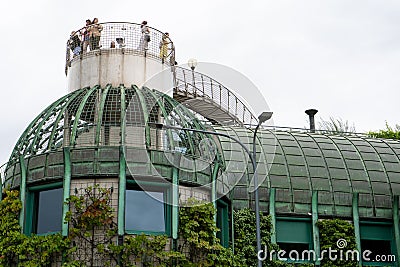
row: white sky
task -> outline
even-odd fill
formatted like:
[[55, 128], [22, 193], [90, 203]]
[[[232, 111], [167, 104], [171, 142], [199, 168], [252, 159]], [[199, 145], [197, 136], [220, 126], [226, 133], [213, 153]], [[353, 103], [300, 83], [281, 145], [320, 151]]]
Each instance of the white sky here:
[[399, 123], [400, 77], [400, 0], [316, 0], [232, 1], [222, 0], [182, 1], [87, 1], [25, 0], [3, 2], [0, 14], [2, 49], [0, 60], [0, 83], [2, 87], [0, 101], [0, 162], [6, 162], [14, 145], [29, 123], [47, 106], [66, 93], [66, 78], [64, 74], [65, 44], [71, 31], [83, 27], [85, 19], [98, 17], [100, 22], [119, 21], [140, 22], [146, 19], [152, 27], [169, 32], [176, 48], [177, 61], [182, 64], [192, 57], [204, 62], [214, 62], [228, 66], [247, 76], [261, 91], [274, 115], [274, 125], [300, 127], [307, 126], [307, 116], [303, 111], [309, 108], [319, 109], [318, 115], [326, 119], [330, 116], [341, 118], [354, 123], [358, 132], [384, 128], [385, 121], [392, 125]]

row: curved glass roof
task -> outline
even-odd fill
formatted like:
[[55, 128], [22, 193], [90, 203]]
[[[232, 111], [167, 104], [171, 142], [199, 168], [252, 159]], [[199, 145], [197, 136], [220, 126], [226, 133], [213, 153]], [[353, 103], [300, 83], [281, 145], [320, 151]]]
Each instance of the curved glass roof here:
[[[353, 136], [343, 136], [303, 132], [294, 132], [263, 129], [258, 132], [257, 162], [259, 160], [258, 173], [261, 181], [260, 194], [263, 201], [268, 201], [268, 188], [277, 188], [277, 212], [288, 213], [294, 212], [307, 214], [310, 210], [311, 197], [312, 191], [319, 191], [319, 207], [321, 213], [328, 215], [351, 216], [352, 193], [359, 193], [360, 216], [391, 217], [390, 209], [392, 204], [392, 196], [400, 194], [400, 141]], [[234, 154], [232, 150], [240, 151], [239, 147], [233, 148], [229, 141], [223, 141], [225, 162], [239, 161], [243, 154]], [[245, 143], [249, 144], [253, 133], [249, 130], [230, 128], [219, 128], [218, 131], [232, 131]], [[240, 188], [246, 185], [240, 180], [234, 191], [234, 197], [238, 200], [244, 200]], [[247, 178], [252, 176], [253, 171], [249, 163], [245, 171]]]

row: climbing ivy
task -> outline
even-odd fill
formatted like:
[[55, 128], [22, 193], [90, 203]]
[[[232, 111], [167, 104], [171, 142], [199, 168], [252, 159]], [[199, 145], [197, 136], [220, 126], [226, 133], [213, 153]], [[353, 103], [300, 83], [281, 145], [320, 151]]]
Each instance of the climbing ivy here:
[[[346, 251], [351, 250], [356, 250], [356, 243], [354, 231], [354, 226], [349, 222], [344, 220], [338, 219], [330, 219], [328, 220], [321, 220], [317, 222], [319, 230], [320, 238], [320, 248], [321, 252], [324, 250], [329, 251], [329, 249], [336, 250], [342, 249]], [[348, 260], [345, 259], [332, 261], [327, 258], [327, 253], [321, 263], [321, 267], [354, 267], [358, 266], [357, 261], [353, 261], [349, 258]], [[345, 247], [342, 248], [337, 246], [338, 241], [342, 243], [338, 246], [343, 246], [345, 243]]]
[[[27, 236], [21, 233], [18, 218], [22, 206], [18, 191], [4, 191], [4, 197], [0, 203], [0, 266], [47, 266], [64, 258], [63, 267], [94, 266], [96, 261], [101, 260], [105, 266], [137, 266], [140, 262], [141, 266], [179, 266], [184, 267], [205, 266], [256, 266], [257, 260], [255, 233], [255, 213], [249, 209], [235, 210], [233, 216], [234, 222], [235, 254], [231, 248], [224, 248], [221, 244], [215, 233], [219, 231], [214, 220], [216, 211], [212, 203], [204, 203], [194, 199], [190, 199], [179, 209], [179, 239], [174, 251], [171, 239], [166, 236], [148, 236], [143, 234], [132, 236], [125, 236], [123, 242], [117, 243], [118, 238], [114, 218], [114, 210], [111, 205], [112, 188], [101, 188], [97, 185], [92, 187], [85, 188], [81, 194], [72, 195], [66, 203], [70, 205], [70, 209], [65, 218], [69, 225], [69, 237], [65, 238], [58, 234], [39, 236], [35, 235]], [[347, 243], [346, 250], [356, 249], [353, 225], [346, 221], [337, 219], [319, 221], [318, 225], [320, 232], [321, 250], [335, 248], [338, 239], [345, 239]], [[261, 223], [262, 249], [266, 246], [269, 251], [279, 247], [270, 243], [272, 228], [270, 217], [260, 214]], [[324, 259], [321, 266], [341, 266], [346, 267], [357, 266], [357, 262], [345, 261], [331, 261]], [[266, 259], [263, 266], [310, 266], [310, 264], [292, 264]], [[87, 254], [83, 259], [76, 255], [83, 252]], [[99, 239], [99, 230], [103, 237]]]
[[233, 254], [231, 249], [225, 248], [220, 244], [220, 240], [216, 236], [216, 232], [220, 230], [216, 225], [214, 218], [216, 211], [212, 203], [204, 203], [191, 197], [180, 209], [179, 214], [179, 235], [181, 239], [178, 250], [182, 253], [186, 255], [185, 261], [180, 263], [183, 266], [244, 266], [245, 262], [239, 257]]
[[[255, 212], [249, 209], [243, 209], [234, 211], [234, 230], [235, 254], [244, 261], [244, 266], [257, 266], [257, 253], [256, 230], [256, 220]], [[271, 244], [271, 234], [274, 230], [271, 221], [271, 217], [260, 213], [260, 222], [261, 244], [263, 250], [272, 251], [272, 250], [279, 251], [279, 247], [275, 244]], [[266, 258], [263, 262], [264, 266], [280, 267], [299, 266], [312, 266], [314, 265], [305, 263], [301, 264], [297, 263], [288, 263], [281, 261], [270, 259], [268, 254]]]
[[[243, 258], [246, 266], [257, 266], [257, 253], [256, 230], [255, 223], [256, 221], [255, 214], [256, 213], [249, 209], [243, 209], [234, 211], [234, 230], [235, 252], [240, 258]], [[277, 246], [273, 246], [270, 241], [271, 235], [272, 226], [271, 221], [269, 216], [266, 216], [261, 213], [260, 214], [261, 245], [263, 250], [267, 246], [268, 251], [271, 251], [273, 249], [277, 250]]]
[[25, 266], [29, 267], [34, 266], [47, 266], [52, 262], [61, 261], [61, 253], [70, 246], [69, 240], [64, 238], [59, 234], [40, 236], [35, 235], [27, 236], [21, 233], [21, 228], [18, 221], [19, 214], [23, 205], [19, 199], [19, 192], [6, 190], [3, 195], [5, 196], [0, 203], [0, 266]]

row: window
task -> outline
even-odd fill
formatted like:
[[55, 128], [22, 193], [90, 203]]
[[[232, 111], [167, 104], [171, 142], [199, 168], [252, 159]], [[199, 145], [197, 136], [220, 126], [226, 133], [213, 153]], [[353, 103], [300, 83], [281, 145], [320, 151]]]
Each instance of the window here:
[[165, 233], [169, 232], [167, 220], [167, 206], [165, 202], [167, 196], [167, 192], [163, 190], [148, 190], [144, 191], [139, 188], [132, 189], [127, 189], [126, 192], [125, 219], [125, 229], [129, 232], [135, 233], [139, 232], [152, 233]]
[[30, 188], [27, 201], [27, 232], [28, 234], [32, 233], [41, 234], [52, 233], [61, 231], [63, 219], [62, 217], [63, 201], [63, 189], [61, 188], [46, 189], [40, 190], [38, 186], [38, 189], [34, 189]]
[[361, 250], [364, 251], [369, 250], [371, 253], [367, 255], [368, 260], [363, 258], [363, 266], [390, 266], [393, 264], [393, 260], [391, 257], [396, 253], [393, 253], [394, 249], [394, 234], [393, 229], [391, 223], [377, 222], [378, 223], [370, 222], [361, 222], [360, 224], [361, 246]]
[[303, 259], [303, 251], [307, 251], [312, 249], [312, 229], [311, 220], [307, 218], [278, 218], [276, 228], [277, 239], [277, 243], [280, 249], [286, 251], [282, 258], [287, 258], [291, 262], [302, 262], [312, 260], [307, 257]]

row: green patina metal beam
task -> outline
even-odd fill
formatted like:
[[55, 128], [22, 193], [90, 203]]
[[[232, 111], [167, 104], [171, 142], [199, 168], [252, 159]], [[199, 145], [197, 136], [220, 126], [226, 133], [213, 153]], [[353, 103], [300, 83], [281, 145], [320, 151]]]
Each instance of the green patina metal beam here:
[[121, 113], [120, 118], [121, 122], [120, 131], [121, 135], [120, 142], [121, 145], [125, 145], [126, 131], [126, 101], [125, 88], [124, 86], [120, 86], [121, 102]]
[[[359, 198], [359, 194], [357, 193], [353, 193], [352, 202], [353, 220], [354, 230], [355, 234], [356, 248], [360, 253], [360, 256], [362, 252], [361, 249], [361, 242], [360, 229], [359, 210], [358, 206]], [[362, 261], [360, 260], [358, 264], [360, 266], [362, 266]]]
[[284, 146], [277, 135], [274, 131], [270, 131], [276, 140], [276, 144], [279, 145], [280, 149], [282, 149], [283, 158], [285, 159], [284, 162], [285, 169], [286, 171], [286, 176], [288, 181], [289, 189], [288, 187], [290, 194], [291, 192], [291, 196], [289, 196], [288, 195], [288, 200], [289, 198], [290, 197], [290, 205], [292, 210], [294, 210], [294, 203], [293, 186], [290, 172], [288, 164], [287, 159], [288, 158], [284, 149], [283, 148]]
[[[388, 185], [390, 189], [390, 194], [395, 191], [393, 188], [391, 181], [388, 174], [388, 171], [384, 163], [384, 161], [382, 158], [382, 157], [376, 147], [372, 145], [368, 139], [363, 139], [371, 148], [375, 153], [378, 159], [384, 174], [385, 174], [386, 182]], [[371, 187], [373, 188], [372, 184], [371, 182]], [[364, 159], [363, 160], [364, 162]], [[382, 171], [381, 172], [382, 174]]]
[[[219, 169], [219, 164], [217, 161], [214, 166], [212, 174], [211, 189], [211, 198], [213, 205], [215, 209], [216, 211], [217, 209], [217, 197], [216, 182]], [[214, 221], [216, 224], [217, 220], [217, 213], [215, 213], [214, 216]]]
[[125, 232], [125, 205], [126, 183], [126, 166], [125, 151], [125, 147], [120, 145], [119, 150], [119, 182], [118, 195], [119, 193], [118, 200], [118, 235], [123, 236]]
[[24, 232], [25, 211], [26, 205], [26, 186], [27, 172], [25, 162], [23, 155], [20, 155], [19, 159], [20, 163], [20, 172], [21, 177], [20, 190], [20, 199], [22, 203], [22, 205], [19, 217], [19, 224], [21, 228], [21, 231]]
[[[230, 193], [231, 205], [231, 233], [232, 239], [231, 244], [233, 253], [235, 253], [235, 237], [234, 230], [235, 232], [234, 223], [234, 212], [233, 208], [234, 204], [233, 193]], [[232, 189], [231, 192], [233, 191]]]
[[[156, 101], [164, 117], [165, 121], [167, 121], [168, 125], [173, 125], [168, 122], [168, 114], [167, 111], [166, 111], [163, 103], [161, 103], [161, 97], [160, 97], [156, 95], [149, 89], [144, 87], [143, 90], [146, 90]], [[171, 129], [166, 129], [166, 130], [168, 137], [169, 144], [172, 150], [173, 148], [174, 150], [174, 145], [172, 131]], [[147, 125], [147, 120], [146, 122], [146, 127]]]
[[66, 203], [68, 198], [70, 197], [71, 177], [71, 164], [70, 151], [69, 147], [64, 147], [63, 149], [64, 163], [64, 169], [63, 190], [63, 200], [62, 221], [63, 219], [62, 226], [62, 235], [64, 236], [68, 236], [68, 222], [64, 222], [66, 215], [69, 210], [69, 205]]
[[149, 115], [147, 107], [146, 102], [142, 93], [138, 87], [134, 85], [132, 85], [132, 89], [134, 89], [139, 99], [139, 101], [141, 105], [141, 110], [143, 111], [144, 121], [145, 133], [145, 137], [146, 147], [148, 147], [151, 145], [151, 141], [150, 130], [148, 124]]
[[[64, 114], [70, 103], [72, 101], [80, 94], [82, 93], [82, 89], [80, 90], [78, 90], [68, 95], [67, 94], [68, 99], [67, 103], [64, 103], [64, 105], [62, 109], [60, 110], [58, 115], [54, 123], [53, 124], [54, 126], [50, 135], [49, 140], [48, 150], [51, 150], [51, 145], [53, 145], [55, 135], [57, 131], [58, 127], [58, 125], [62, 117], [64, 116], [64, 120], [66, 119]], [[64, 97], [64, 101], [66, 98], [67, 97]]]
[[272, 244], [276, 244], [277, 243], [276, 232], [276, 216], [275, 205], [276, 193], [276, 189], [274, 188], [270, 188], [269, 205], [269, 212], [271, 219], [272, 230], [271, 233], [271, 242]]
[[318, 223], [318, 191], [313, 191], [312, 194], [312, 223], [313, 243], [313, 247], [315, 254], [316, 258], [315, 265], [319, 266], [320, 264], [320, 246], [319, 231], [317, 223]]
[[[178, 115], [181, 121], [182, 122], [184, 123], [184, 127], [191, 128], [191, 124], [190, 126], [187, 121], [182, 114], [179, 108], [178, 107], [174, 107], [173, 103], [171, 103], [171, 101], [170, 97], [164, 97], [163, 99], [169, 103], [174, 109], [174, 110]], [[187, 137], [188, 135], [188, 140], [190, 149], [192, 152], [193, 156], [195, 156], [195, 147], [193, 143], [193, 141], [190, 135], [190, 133], [186, 133]], [[192, 165], [195, 167], [196, 164]], [[196, 173], [196, 170], [193, 171]], [[158, 102], [158, 99], [157, 100]]]
[[[292, 132], [288, 131], [288, 134], [292, 137], [294, 141], [297, 145], [301, 155], [301, 157], [304, 161], [304, 166], [307, 173], [308, 183], [309, 189], [312, 190], [313, 188], [311, 178], [310, 169], [309, 165], [310, 166], [309, 162], [307, 162], [307, 158], [303, 149], [298, 139], [294, 136]], [[329, 170], [329, 168], [326, 169]]]
[[[400, 236], [399, 217], [399, 197], [400, 196], [396, 195], [393, 200], [393, 217], [394, 235], [396, 247], [396, 259], [400, 259]], [[399, 266], [398, 262], [396, 266]]]
[[[327, 135], [324, 136], [330, 140], [332, 145], [336, 148], [337, 151], [340, 156], [340, 158], [342, 161], [344, 168], [346, 172], [347, 178], [349, 184], [349, 188], [352, 188], [352, 186], [348, 164], [345, 159], [343, 152], [338, 145], [332, 138], [331, 136]], [[316, 142], [314, 138], [313, 139], [321, 151], [321, 152], [323, 156], [323, 150], [318, 142]], [[330, 177], [329, 182], [331, 185], [332, 183], [331, 179], [332, 179], [331, 173], [329, 170], [328, 164], [327, 166]], [[324, 162], [327, 164], [326, 158], [324, 156]]]
[[[331, 192], [334, 192], [334, 190], [332, 182], [332, 177], [331, 173], [330, 168], [327, 161], [325, 157], [322, 156], [322, 159], [328, 175], [329, 176], [328, 178], [330, 179], [327, 179], [329, 186]], [[307, 133], [308, 137], [311, 138], [320, 151], [321, 155], [324, 155], [323, 150], [323, 149], [320, 144], [320, 143], [317, 142], [314, 137], [313, 134]], [[334, 214], [335, 210], [335, 205], [332, 205], [332, 211]], [[331, 198], [332, 203], [334, 203], [334, 199], [332, 195]], [[334, 145], [335, 146], [336, 146], [335, 142], [334, 142], [331, 140]], [[351, 186], [350, 182], [349, 181], [349, 186]], [[309, 173], [311, 179], [312, 178], [310, 174]], [[337, 150], [340, 151], [340, 149]], [[311, 188], [313, 189], [312, 186]], [[303, 150], [302, 148], [301, 150]]]
[[179, 215], [179, 173], [177, 168], [173, 167], [172, 170], [172, 217], [172, 237], [175, 241], [178, 237]]
[[[125, 206], [126, 184], [126, 167], [125, 148], [124, 143], [125, 145], [125, 127], [126, 123], [125, 116], [126, 111], [125, 108], [125, 91], [123, 86], [120, 87], [121, 93], [121, 115], [120, 113], [121, 121], [121, 135], [119, 153], [119, 187], [118, 210], [118, 235], [120, 236], [124, 235], [125, 231]], [[103, 93], [102, 102], [105, 101], [106, 94], [105, 96]], [[104, 107], [104, 103], [102, 103], [102, 110]]]
[[79, 123], [80, 117], [85, 106], [89, 97], [92, 95], [93, 91], [94, 91], [100, 87], [97, 86], [95, 86], [89, 90], [84, 97], [79, 106], [74, 119], [74, 122], [71, 134], [70, 143], [71, 146], [74, 146], [76, 143], [77, 132], [77, 128]]
[[101, 100], [100, 104], [98, 108], [98, 113], [96, 117], [94, 118], [98, 120], [96, 123], [96, 130], [95, 141], [95, 145], [100, 145], [101, 128], [102, 124], [103, 113], [106, 99], [107, 97], [108, 92], [111, 87], [111, 85], [107, 85], [101, 95]]
[[[38, 140], [42, 133], [41, 130], [42, 127], [47, 121], [51, 116], [55, 114], [54, 112], [53, 109], [59, 105], [60, 103], [64, 101], [64, 98], [61, 98], [55, 102], [48, 108], [45, 110], [47, 111], [42, 118], [41, 122], [37, 125], [36, 129], [40, 131], [38, 132], [36, 132], [34, 139], [31, 144], [31, 146], [27, 149], [32, 152], [36, 152], [37, 149], [35, 147]], [[52, 111], [53, 111], [53, 112], [49, 112]]]
[[[373, 213], [375, 217], [376, 210], [375, 209], [376, 206], [375, 201], [375, 195], [374, 188], [372, 185], [372, 181], [373, 181], [370, 176], [370, 171], [369, 173], [365, 162], [365, 161], [362, 156], [359, 147], [356, 145], [354, 143], [351, 139], [345, 137], [345, 138], [353, 147], [356, 151], [359, 157], [359, 158], [364, 170], [363, 169], [366, 178], [367, 178], [370, 188], [372, 196], [371, 198]], [[358, 196], [357, 198], [357, 203], [358, 201]], [[358, 213], [358, 208], [357, 211]]]

